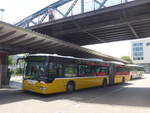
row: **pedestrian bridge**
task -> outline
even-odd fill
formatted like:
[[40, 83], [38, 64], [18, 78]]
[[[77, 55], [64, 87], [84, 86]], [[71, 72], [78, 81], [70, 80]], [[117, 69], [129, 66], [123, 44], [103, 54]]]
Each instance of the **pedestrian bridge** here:
[[130, 40], [143, 38], [150, 37], [150, 0], [134, 0], [134, 1], [109, 7], [107, 7], [89, 12], [73, 16], [68, 17], [50, 22], [44, 23], [29, 27], [29, 29], [31, 29], [37, 32], [38, 32], [49, 35], [62, 40], [80, 45], [85, 45], [101, 43], [111, 42], [115, 41]]

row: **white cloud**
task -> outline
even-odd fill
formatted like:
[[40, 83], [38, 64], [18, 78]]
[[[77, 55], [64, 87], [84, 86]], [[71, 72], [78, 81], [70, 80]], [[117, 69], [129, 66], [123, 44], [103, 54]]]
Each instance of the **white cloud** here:
[[0, 8], [1, 8], [5, 9], [4, 16], [3, 20], [6, 22], [12, 23], [15, 22], [15, 23], [30, 15], [39, 10], [47, 6], [53, 2], [57, 0], [2, 0], [0, 4]]

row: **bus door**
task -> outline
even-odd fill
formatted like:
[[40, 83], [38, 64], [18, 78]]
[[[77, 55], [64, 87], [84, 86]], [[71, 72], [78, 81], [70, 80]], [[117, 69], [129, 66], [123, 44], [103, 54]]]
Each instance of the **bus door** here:
[[56, 92], [65, 91], [66, 87], [65, 86], [65, 82], [64, 84], [65, 79], [63, 78], [65, 78], [63, 74], [64, 73], [63, 70], [64, 72], [63, 65], [63, 64], [55, 62], [49, 62], [48, 71], [48, 77], [50, 85], [50, 88], [56, 91]]
[[111, 64], [110, 63], [109, 76], [109, 85], [113, 85], [115, 80], [115, 74], [116, 68], [115, 70], [115, 65]]
[[90, 76], [92, 76], [91, 70], [91, 66], [89, 65], [81, 64], [79, 65], [78, 66], [78, 77], [79, 75], [80, 79], [78, 79], [78, 82], [79, 88], [84, 88], [89, 87], [92, 81], [90, 80]]

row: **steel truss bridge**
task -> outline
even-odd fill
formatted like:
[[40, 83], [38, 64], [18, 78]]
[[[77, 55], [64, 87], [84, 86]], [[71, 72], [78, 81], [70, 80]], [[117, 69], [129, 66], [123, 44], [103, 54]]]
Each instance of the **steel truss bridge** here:
[[[79, 14], [82, 14], [88, 12], [93, 11], [104, 8], [109, 7], [113, 5], [125, 3], [132, 0], [60, 0], [48, 6], [33, 14], [24, 19], [16, 24], [16, 26], [25, 27], [27, 27], [40, 24], [47, 22], [52, 22], [56, 20], [61, 18], [65, 18], [71, 16]], [[49, 16], [51, 12], [49, 12], [50, 10], [52, 11], [54, 16], [53, 21], [52, 21], [47, 17]]]
[[131, 40], [150, 37], [150, 0], [137, 0], [129, 2], [122, 4], [120, 4], [113, 6], [105, 8], [99, 9], [81, 14], [64, 18], [62, 19], [55, 20], [54, 22], [48, 22], [36, 25], [29, 27], [29, 29], [31, 29], [37, 32], [39, 32], [56, 38], [82, 46], [83, 45], [87, 45], [101, 43], [105, 43], [109, 42], [127, 40]]

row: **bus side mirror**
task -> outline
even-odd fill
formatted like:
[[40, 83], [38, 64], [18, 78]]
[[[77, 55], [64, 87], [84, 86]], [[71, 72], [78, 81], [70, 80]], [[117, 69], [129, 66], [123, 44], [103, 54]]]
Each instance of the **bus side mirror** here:
[[18, 64], [20, 60], [25, 60], [25, 58], [18, 58], [16, 62], [16, 66]]

